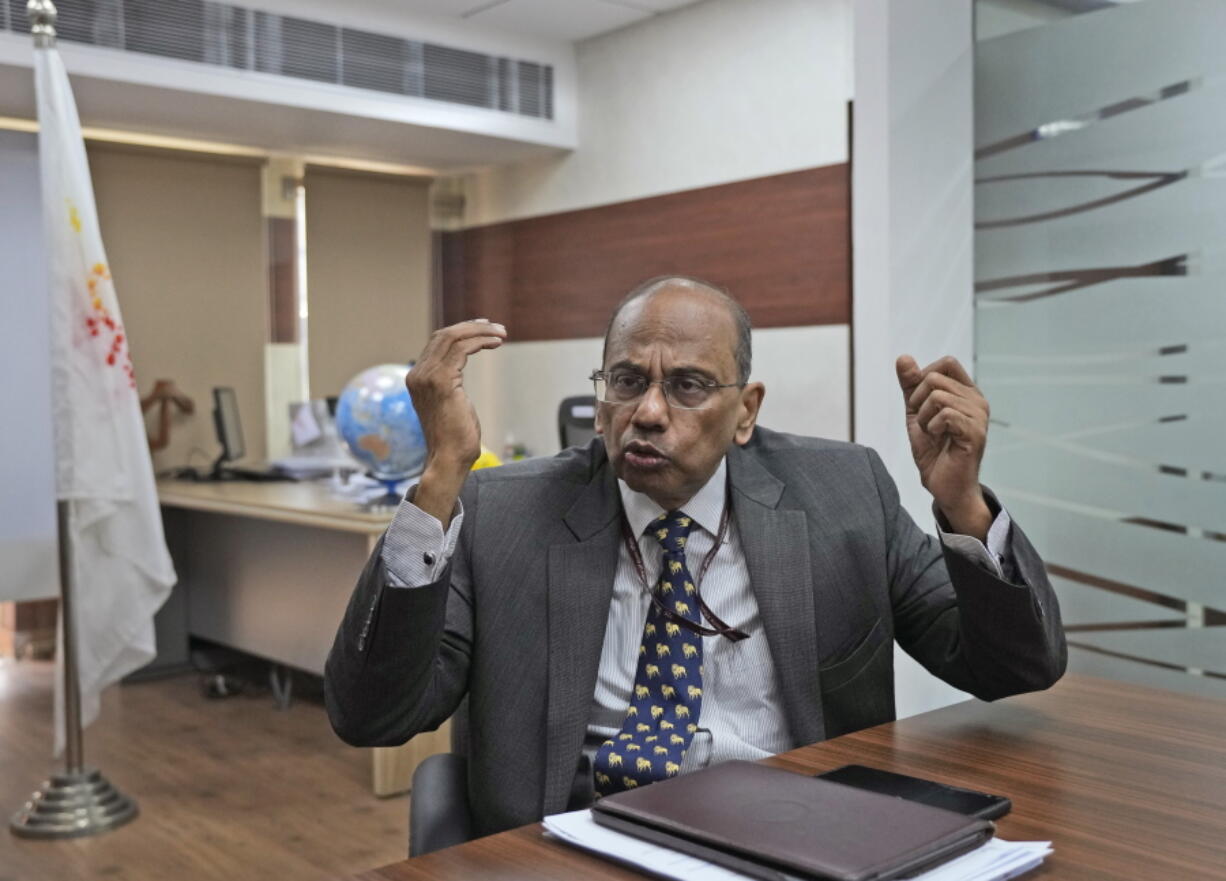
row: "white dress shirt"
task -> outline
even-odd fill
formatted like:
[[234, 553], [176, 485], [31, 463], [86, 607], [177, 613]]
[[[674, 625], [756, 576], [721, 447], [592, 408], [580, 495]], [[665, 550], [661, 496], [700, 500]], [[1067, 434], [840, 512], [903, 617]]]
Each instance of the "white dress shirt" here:
[[[713, 613], [729, 625], [750, 635], [737, 643], [722, 636], [703, 636], [703, 702], [698, 729], [682, 763], [682, 773], [732, 759], [759, 759], [792, 748], [772, 657], [749, 576], [734, 517], [730, 517], [726, 537], [698, 586], [701, 597]], [[639, 649], [651, 599], [623, 541], [619, 553], [613, 591], [587, 729], [585, 752], [591, 757], [601, 742], [619, 732], [632, 693]], [[404, 588], [422, 587], [438, 580], [454, 550], [464, 515], [459, 503], [445, 535], [440, 522], [411, 503], [411, 489], [387, 532], [381, 554], [391, 585]], [[726, 497], [726, 458], [708, 481], [682, 509], [695, 523], [686, 545], [687, 568], [697, 578], [707, 554], [714, 545]], [[643, 535], [647, 525], [664, 511], [657, 503], [618, 480], [623, 509], [639, 547], [646, 570], [653, 583], [661, 565], [662, 550], [652, 534]], [[989, 530], [987, 546], [973, 537], [940, 532], [943, 543], [999, 576], [1010, 523], [1003, 508]]]

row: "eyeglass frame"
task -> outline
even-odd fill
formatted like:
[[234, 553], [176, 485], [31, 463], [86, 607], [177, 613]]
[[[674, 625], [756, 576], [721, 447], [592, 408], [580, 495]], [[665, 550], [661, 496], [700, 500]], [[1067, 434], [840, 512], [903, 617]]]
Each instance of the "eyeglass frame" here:
[[[691, 411], [699, 411], [711, 408], [706, 401], [702, 407], [688, 407], [674, 401], [669, 390], [668, 383], [678, 377], [670, 376], [660, 380], [651, 380], [638, 371], [628, 370], [641, 378], [646, 383], [641, 393], [635, 398], [625, 401], [611, 401], [603, 399], [599, 394], [595, 395], [597, 402], [617, 406], [621, 406], [640, 403], [652, 385], [659, 385], [666, 403], [672, 408]], [[739, 382], [721, 384], [695, 376], [691, 377], [698, 381], [710, 392], [728, 388], [743, 388], [748, 384]], [[610, 371], [595, 369], [589, 377], [595, 386], [599, 382], [604, 382], [608, 385]]]

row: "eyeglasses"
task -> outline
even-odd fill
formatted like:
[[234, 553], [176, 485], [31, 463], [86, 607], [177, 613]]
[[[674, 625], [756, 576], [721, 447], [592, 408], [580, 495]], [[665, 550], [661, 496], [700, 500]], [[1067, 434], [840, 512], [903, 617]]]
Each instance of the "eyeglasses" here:
[[633, 404], [641, 400], [651, 385], [660, 385], [669, 405], [678, 409], [701, 410], [711, 406], [713, 397], [719, 389], [744, 387], [741, 383], [720, 384], [693, 374], [676, 374], [661, 380], [651, 380], [635, 370], [616, 369], [611, 371], [595, 370], [590, 377], [595, 387], [595, 395], [598, 401], [614, 405]]

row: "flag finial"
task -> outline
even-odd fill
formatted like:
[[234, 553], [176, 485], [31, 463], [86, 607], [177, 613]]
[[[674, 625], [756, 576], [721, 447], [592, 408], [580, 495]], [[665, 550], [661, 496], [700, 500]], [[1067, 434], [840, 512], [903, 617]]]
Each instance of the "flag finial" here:
[[27, 16], [31, 26], [31, 30], [36, 48], [50, 48], [55, 46], [56, 40], [55, 24], [57, 17], [57, 12], [52, 0], [28, 0], [27, 7]]

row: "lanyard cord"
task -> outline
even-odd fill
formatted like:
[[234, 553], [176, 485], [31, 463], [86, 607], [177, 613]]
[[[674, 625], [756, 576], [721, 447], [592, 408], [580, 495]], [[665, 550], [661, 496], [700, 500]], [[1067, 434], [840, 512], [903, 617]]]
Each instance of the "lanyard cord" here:
[[701, 584], [715, 556], [725, 540], [729, 524], [729, 505], [726, 496], [714, 544], [703, 559], [695, 586], [697, 603], [703, 617], [713, 625], [713, 629], [691, 621], [677, 614], [662, 603], [648, 578], [643, 558], [624, 511], [622, 515], [622, 530], [624, 542], [641, 582], [650, 595], [653, 603], [661, 614], [670, 621], [698, 634], [708, 636], [722, 635], [734, 642], [746, 639], [749, 635], [738, 629], [730, 627], [711, 611], [701, 597]]

